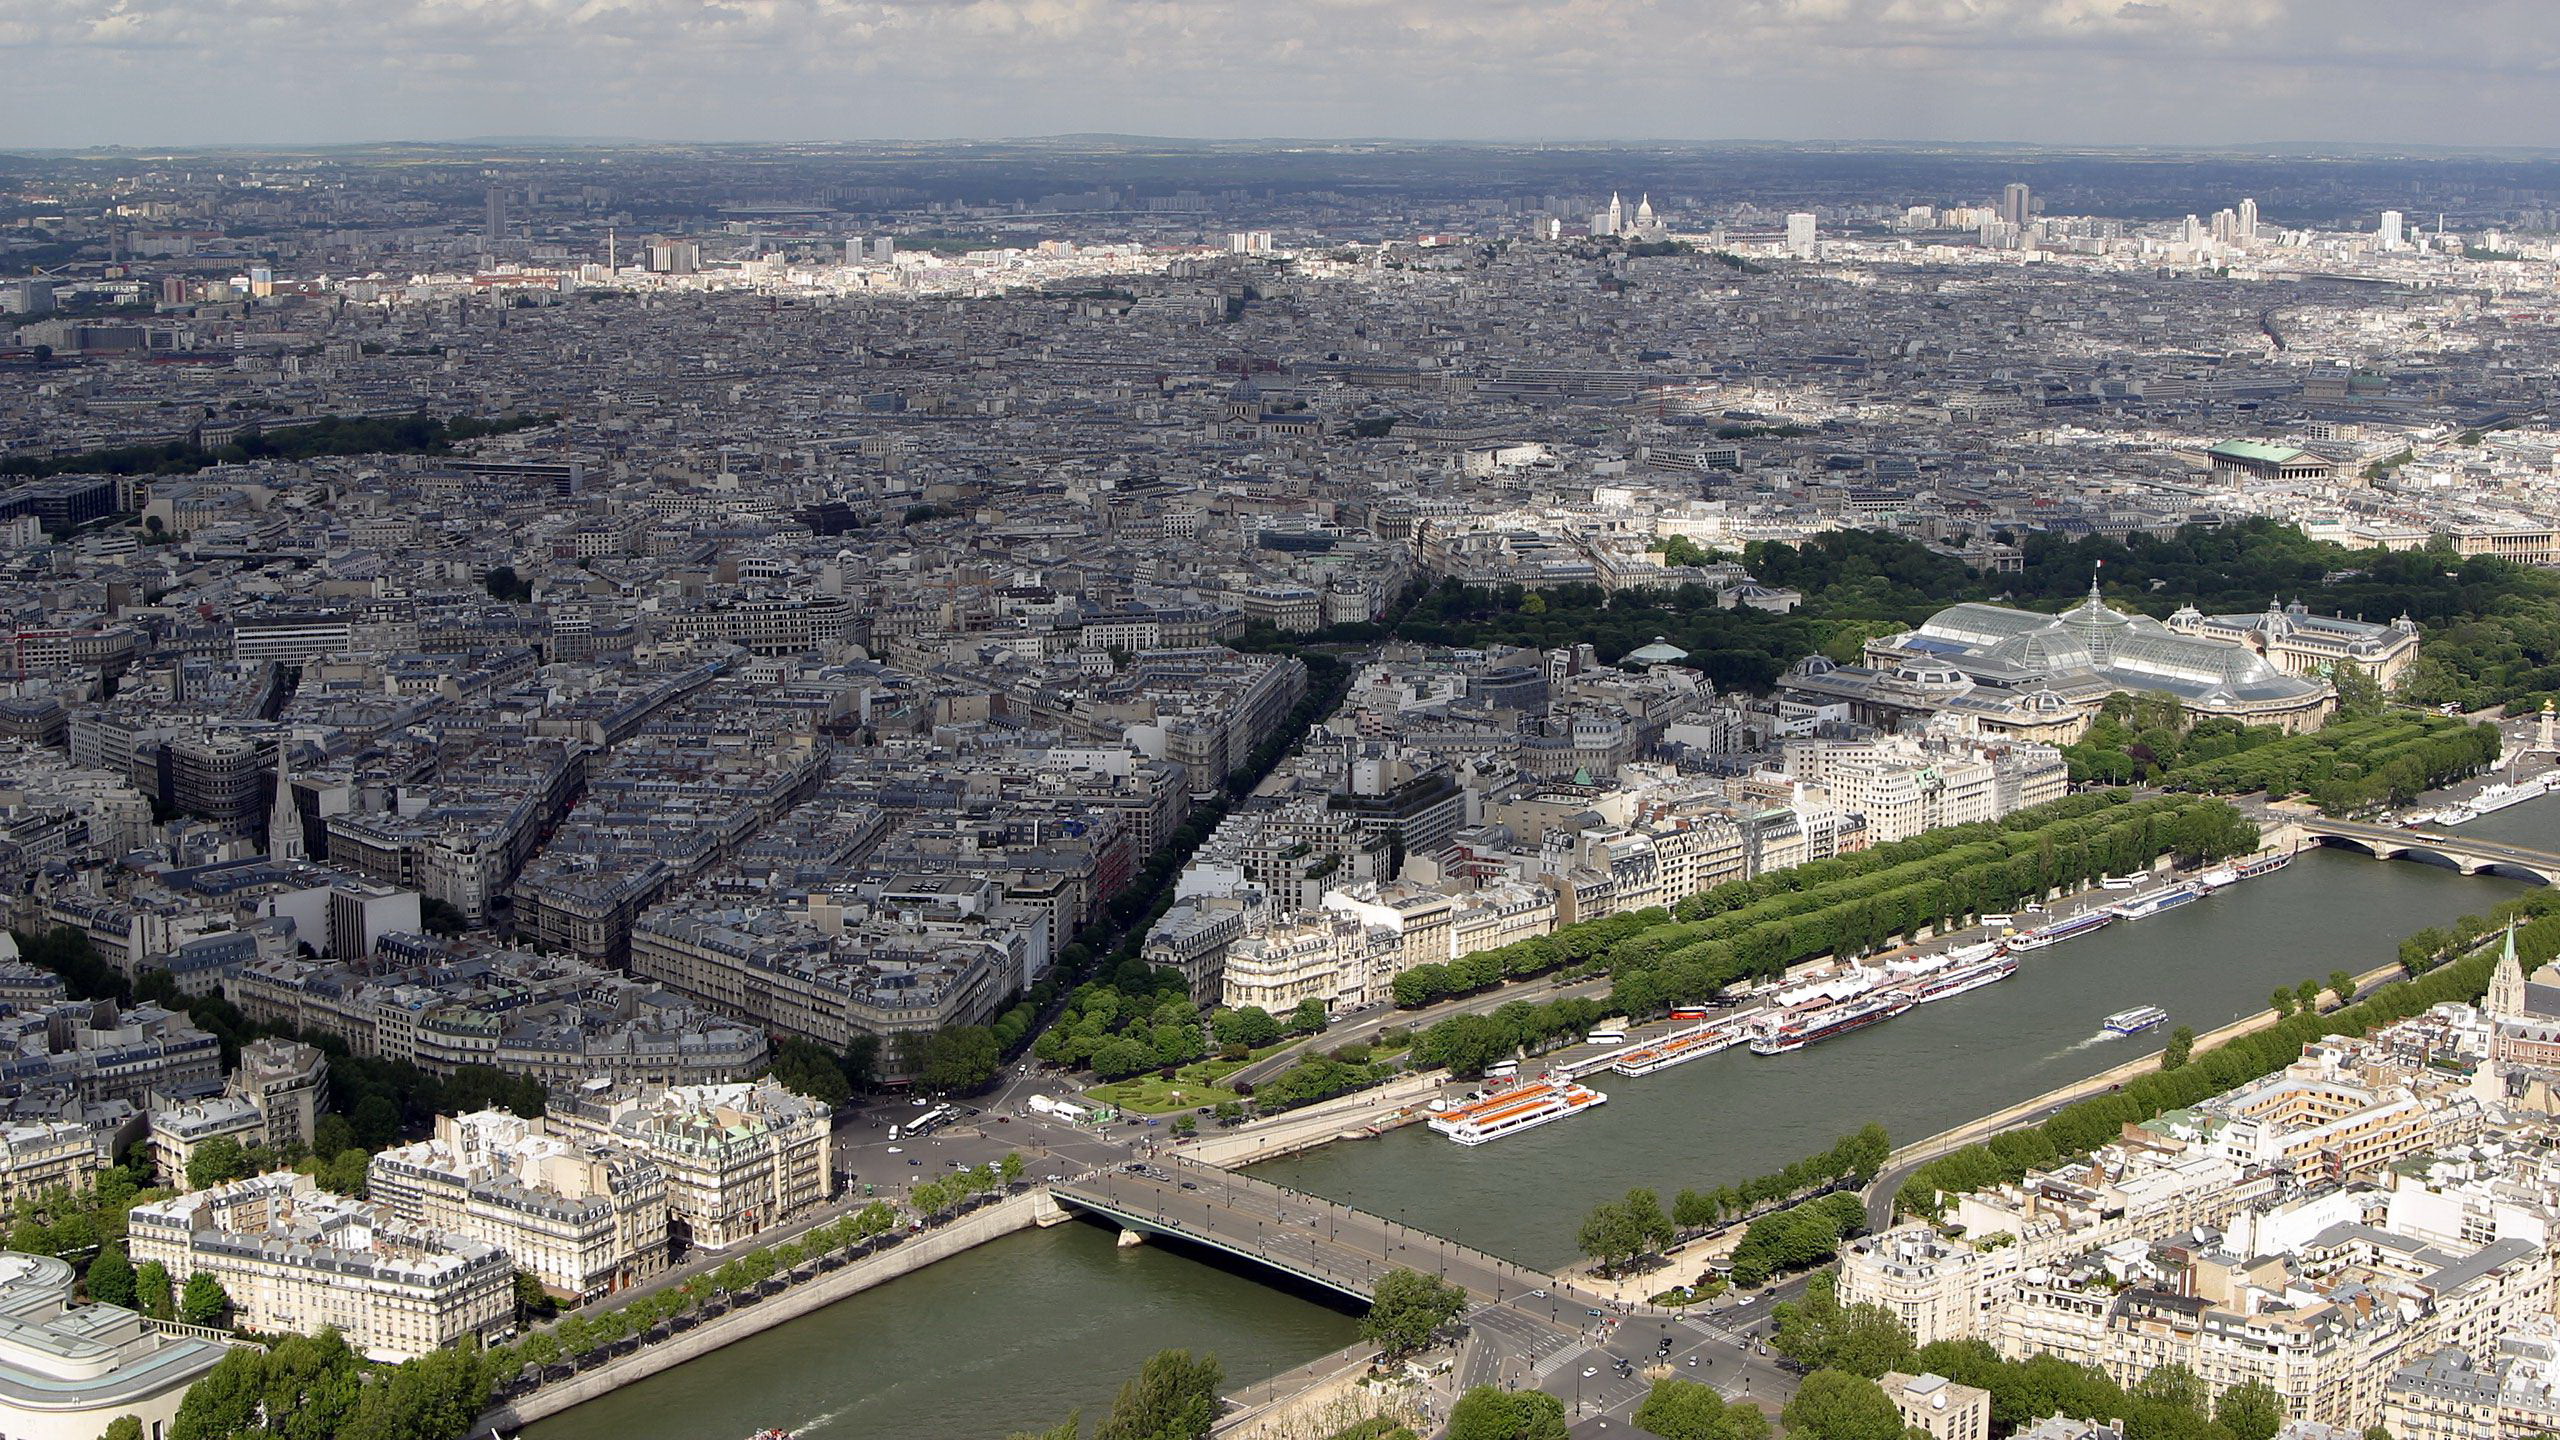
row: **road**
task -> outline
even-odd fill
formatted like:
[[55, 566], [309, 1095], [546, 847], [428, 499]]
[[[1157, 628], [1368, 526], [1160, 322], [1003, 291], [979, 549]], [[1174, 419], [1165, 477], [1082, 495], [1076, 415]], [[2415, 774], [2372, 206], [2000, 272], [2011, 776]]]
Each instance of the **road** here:
[[1175, 1236], [1255, 1259], [1352, 1295], [1365, 1297], [1383, 1274], [1403, 1267], [1434, 1275], [1466, 1290], [1477, 1302], [1498, 1304], [1531, 1288], [1550, 1290], [1557, 1305], [1601, 1306], [1602, 1300], [1562, 1285], [1547, 1275], [1384, 1218], [1223, 1169], [1195, 1164], [1176, 1155], [1149, 1162], [1132, 1161], [1056, 1189], [1060, 1201], [1142, 1229], [1158, 1228]]

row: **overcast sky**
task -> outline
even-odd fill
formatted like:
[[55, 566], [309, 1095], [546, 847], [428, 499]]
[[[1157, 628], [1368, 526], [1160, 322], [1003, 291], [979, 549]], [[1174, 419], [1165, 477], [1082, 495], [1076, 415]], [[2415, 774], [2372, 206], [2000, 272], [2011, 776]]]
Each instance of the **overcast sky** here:
[[1986, 140], [2139, 144], [2298, 140], [2560, 146], [2560, 0], [0, 0], [0, 146], [443, 139], [504, 134], [738, 140], [993, 137], [1099, 130], [1189, 136]]

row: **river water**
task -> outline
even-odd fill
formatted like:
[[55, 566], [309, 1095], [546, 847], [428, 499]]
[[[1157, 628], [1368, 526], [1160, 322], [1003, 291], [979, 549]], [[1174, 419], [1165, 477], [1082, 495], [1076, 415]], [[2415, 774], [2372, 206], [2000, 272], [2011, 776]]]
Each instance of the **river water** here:
[[[2133, 1059], [2159, 1040], [2107, 1038], [2098, 1022], [2111, 1011], [2152, 1002], [2201, 1032], [2267, 1005], [2273, 986], [2391, 963], [2400, 937], [2521, 893], [2520, 882], [2334, 851], [2308, 851], [2286, 870], [2145, 921], [2126, 921], [2026, 957], [2014, 978], [1789, 1056], [1761, 1058], [1739, 1049], [1640, 1079], [1594, 1077], [1611, 1102], [1586, 1116], [1469, 1149], [1417, 1127], [1256, 1167], [1255, 1174], [1373, 1210], [1535, 1266], [1571, 1260], [1574, 1230], [1591, 1205], [1642, 1184], [1663, 1192], [1741, 1181], [1818, 1150], [1868, 1120], [1881, 1121], [1900, 1144]], [[1217, 1352], [1233, 1385], [1259, 1380], [1351, 1342], [1353, 1319], [1314, 1299], [1153, 1246], [1117, 1251], [1107, 1230], [1084, 1222], [995, 1242], [529, 1428], [526, 1440], [738, 1440], [767, 1425], [821, 1437], [989, 1440], [1054, 1423], [1073, 1407], [1097, 1417], [1121, 1383], [1156, 1349], [1177, 1345]], [[2560, 798], [2533, 801], [2463, 827], [2469, 835], [2560, 851]]]

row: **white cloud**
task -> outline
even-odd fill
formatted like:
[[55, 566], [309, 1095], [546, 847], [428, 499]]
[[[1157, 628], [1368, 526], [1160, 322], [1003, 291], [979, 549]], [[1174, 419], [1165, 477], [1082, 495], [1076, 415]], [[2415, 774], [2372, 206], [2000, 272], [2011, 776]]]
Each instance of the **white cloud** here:
[[2560, 7], [2532, 0], [1784, 0], [365, 0], [46, 0], [0, 18], [0, 48], [16, 78], [0, 114], [12, 142], [430, 138], [502, 131], [724, 138], [833, 138], [1114, 129], [1196, 134], [1397, 134], [1423, 136], [1891, 137], [1920, 125], [1909, 138], [2188, 141], [2307, 137], [2560, 143]]

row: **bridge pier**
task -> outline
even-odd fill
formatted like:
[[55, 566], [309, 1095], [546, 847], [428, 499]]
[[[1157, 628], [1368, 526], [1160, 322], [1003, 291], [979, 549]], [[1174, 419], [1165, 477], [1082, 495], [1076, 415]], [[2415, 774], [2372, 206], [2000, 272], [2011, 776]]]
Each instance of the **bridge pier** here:
[[1146, 1237], [1143, 1232], [1128, 1228], [1122, 1228], [1115, 1241], [1116, 1248], [1134, 1248], [1146, 1244]]

